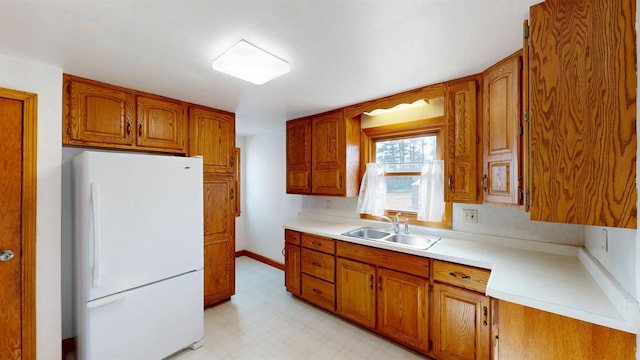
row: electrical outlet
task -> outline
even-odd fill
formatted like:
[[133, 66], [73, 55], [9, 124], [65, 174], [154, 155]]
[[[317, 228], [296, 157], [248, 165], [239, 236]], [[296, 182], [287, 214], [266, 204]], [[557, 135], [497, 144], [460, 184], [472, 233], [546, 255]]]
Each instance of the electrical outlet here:
[[468, 223], [478, 223], [478, 219], [477, 210], [469, 209], [463, 209], [463, 222]]
[[608, 252], [608, 233], [607, 229], [602, 228], [601, 239], [601, 251], [602, 249], [605, 253]]

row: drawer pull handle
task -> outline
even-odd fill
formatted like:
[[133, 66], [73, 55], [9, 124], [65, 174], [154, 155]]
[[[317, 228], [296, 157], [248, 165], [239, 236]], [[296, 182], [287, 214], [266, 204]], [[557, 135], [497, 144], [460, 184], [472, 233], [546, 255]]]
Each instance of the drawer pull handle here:
[[488, 310], [487, 306], [483, 306], [483, 325], [486, 326], [488, 325]]
[[312, 266], [320, 268], [318, 267], [322, 267], [323, 266], [319, 263], [314, 262], [313, 261]]
[[374, 276], [372, 275], [370, 275], [369, 284], [371, 289], [375, 288], [374, 287]]
[[322, 293], [322, 291], [314, 288], [314, 289], [311, 290], [316, 294], [319, 295], [323, 294]]
[[449, 275], [455, 278], [468, 279], [472, 278], [470, 276], [460, 272], [450, 272]]
[[315, 242], [315, 241], [311, 243], [315, 246], [322, 246], [322, 243], [318, 242]]

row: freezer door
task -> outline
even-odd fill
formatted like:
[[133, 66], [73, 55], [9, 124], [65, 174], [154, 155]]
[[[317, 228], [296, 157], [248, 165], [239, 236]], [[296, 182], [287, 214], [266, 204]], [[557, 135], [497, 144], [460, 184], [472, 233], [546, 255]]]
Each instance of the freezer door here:
[[78, 349], [79, 359], [96, 360], [130, 359], [135, 360], [157, 360], [168, 356], [179, 350], [198, 342], [203, 338], [203, 292], [202, 287], [203, 271], [200, 270], [105, 298], [84, 304], [83, 317], [83, 325], [78, 330]]
[[83, 301], [93, 300], [203, 267], [202, 159], [155, 155], [84, 152], [74, 159], [75, 221], [76, 271]]

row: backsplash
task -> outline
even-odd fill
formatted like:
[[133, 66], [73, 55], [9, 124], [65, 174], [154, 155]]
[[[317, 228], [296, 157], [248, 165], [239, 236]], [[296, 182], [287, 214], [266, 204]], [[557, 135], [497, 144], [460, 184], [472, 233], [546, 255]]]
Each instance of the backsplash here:
[[[487, 205], [453, 204], [453, 230], [471, 233], [555, 243], [584, 246], [584, 226], [580, 225], [563, 224], [531, 221], [528, 214], [521, 210]], [[320, 196], [302, 196], [302, 213], [306, 214], [325, 215], [350, 219], [359, 219], [359, 215], [356, 211], [357, 197], [347, 198]], [[478, 211], [478, 223], [466, 223], [462, 221], [462, 209], [472, 209]]]

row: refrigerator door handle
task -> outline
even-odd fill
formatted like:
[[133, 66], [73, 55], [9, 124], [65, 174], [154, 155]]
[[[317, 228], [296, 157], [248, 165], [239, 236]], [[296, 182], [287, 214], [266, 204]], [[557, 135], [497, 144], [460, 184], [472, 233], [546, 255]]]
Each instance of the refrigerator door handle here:
[[128, 293], [127, 291], [123, 291], [123, 292], [118, 293], [108, 296], [95, 300], [87, 302], [87, 305], [86, 305], [88, 309], [92, 309], [104, 306], [121, 300], [127, 297]]
[[100, 211], [101, 207], [100, 188], [99, 184], [92, 182], [91, 187], [92, 213], [93, 217], [93, 264], [92, 281], [93, 287], [100, 287], [100, 268], [101, 246], [101, 215]]

